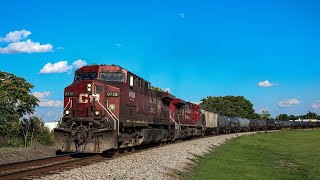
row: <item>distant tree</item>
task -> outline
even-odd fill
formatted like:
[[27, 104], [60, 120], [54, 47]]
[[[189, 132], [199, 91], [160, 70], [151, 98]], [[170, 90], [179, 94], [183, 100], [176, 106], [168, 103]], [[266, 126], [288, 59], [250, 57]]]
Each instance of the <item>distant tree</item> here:
[[264, 120], [271, 120], [272, 118], [270, 113], [268, 112], [270, 111], [264, 110], [259, 114], [261, 119]]
[[285, 121], [289, 120], [289, 116], [286, 114], [279, 114], [276, 118], [276, 120], [285, 120]]
[[250, 101], [246, 99], [242, 96], [225, 96], [217, 97], [209, 96], [206, 98], [202, 99], [202, 101], [200, 104], [203, 109], [212, 112], [221, 113], [225, 115], [235, 117], [256, 118], [257, 116], [254, 112], [253, 105]]
[[318, 116], [316, 113], [312, 112], [309, 111], [306, 115], [303, 116], [304, 119], [317, 119], [317, 115]]
[[24, 137], [25, 147], [29, 146], [30, 144], [31, 146], [36, 142], [38, 142], [43, 145], [52, 145], [53, 141], [53, 135], [45, 125], [44, 121], [40, 118], [36, 116], [31, 116], [27, 118], [23, 118], [23, 119], [21, 122], [21, 131]]
[[296, 120], [297, 119], [294, 115], [290, 115], [289, 117], [288, 115], [288, 120]]
[[164, 92], [164, 90], [158, 87], [154, 86], [150, 86], [150, 89], [162, 92]]
[[24, 138], [24, 146], [27, 147], [28, 145], [28, 140], [30, 132], [31, 126], [31, 124], [30, 119], [26, 118], [23, 118], [21, 122], [21, 131]]

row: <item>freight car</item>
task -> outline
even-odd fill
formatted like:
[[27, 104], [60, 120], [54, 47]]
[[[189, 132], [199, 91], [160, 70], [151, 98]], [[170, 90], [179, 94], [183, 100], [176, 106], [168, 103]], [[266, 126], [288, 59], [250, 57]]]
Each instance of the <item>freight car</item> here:
[[[60, 122], [58, 127], [54, 129], [55, 139], [55, 146], [59, 148], [61, 152], [70, 152], [101, 153], [113, 149], [132, 147], [144, 144], [165, 142], [185, 138], [214, 134], [256, 130], [275, 129], [279, 128], [298, 127], [295, 122], [286, 123], [279, 121], [250, 120], [245, 118], [235, 117], [228, 117], [221, 114], [214, 113], [201, 110], [199, 105], [185, 101], [176, 97], [168, 92], [157, 91], [150, 86], [150, 83], [131, 72], [119, 66], [113, 65], [94, 65], [90, 66], [85, 66], [76, 70], [73, 83], [64, 89], [64, 106], [63, 117]], [[319, 127], [319, 122], [308, 122], [300, 121], [300, 126], [307, 127], [311, 123], [315, 127]]]

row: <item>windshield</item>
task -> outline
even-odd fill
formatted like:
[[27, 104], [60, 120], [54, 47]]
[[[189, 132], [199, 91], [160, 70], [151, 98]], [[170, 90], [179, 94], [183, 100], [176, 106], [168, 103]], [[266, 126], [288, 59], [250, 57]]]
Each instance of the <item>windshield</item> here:
[[76, 81], [89, 80], [94, 80], [96, 77], [96, 73], [81, 73], [77, 74], [77, 76]]
[[103, 81], [110, 81], [123, 82], [125, 81], [125, 77], [124, 73], [112, 72], [114, 73], [108, 72], [110, 73], [106, 73], [102, 72], [104, 73], [100, 73], [100, 77], [99, 79]]

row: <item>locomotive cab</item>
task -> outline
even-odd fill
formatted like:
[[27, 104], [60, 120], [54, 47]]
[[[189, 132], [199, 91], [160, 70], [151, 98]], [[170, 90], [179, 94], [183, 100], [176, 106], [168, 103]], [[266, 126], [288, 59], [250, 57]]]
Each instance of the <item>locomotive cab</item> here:
[[120, 93], [120, 89], [114, 86], [115, 83], [122, 83], [126, 74], [118, 72], [113, 72], [110, 69], [105, 72], [104, 66], [95, 66], [85, 66], [76, 71], [74, 81], [71, 85], [65, 88], [64, 95], [64, 114], [62, 119], [58, 128], [55, 129], [55, 145], [64, 152], [101, 152], [116, 147], [115, 137], [118, 135], [119, 123], [118, 117], [119, 113], [119, 108], [115, 108], [119, 105]]

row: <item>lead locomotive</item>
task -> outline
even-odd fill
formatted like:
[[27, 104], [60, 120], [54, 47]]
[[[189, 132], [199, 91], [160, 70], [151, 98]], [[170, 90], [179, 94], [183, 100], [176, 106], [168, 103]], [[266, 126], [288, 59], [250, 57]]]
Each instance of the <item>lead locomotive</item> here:
[[167, 92], [163, 92], [152, 89], [149, 82], [126, 70], [119, 66], [113, 65], [93, 65], [82, 67], [75, 72], [74, 82], [69, 86], [65, 88], [64, 95], [64, 115], [60, 123], [59, 127], [54, 130], [55, 136], [55, 145], [63, 152], [76, 152], [99, 153], [112, 149], [131, 147], [143, 144], [170, 141], [180, 138], [184, 138], [204, 135], [205, 131], [200, 109], [198, 105], [179, 99]]

